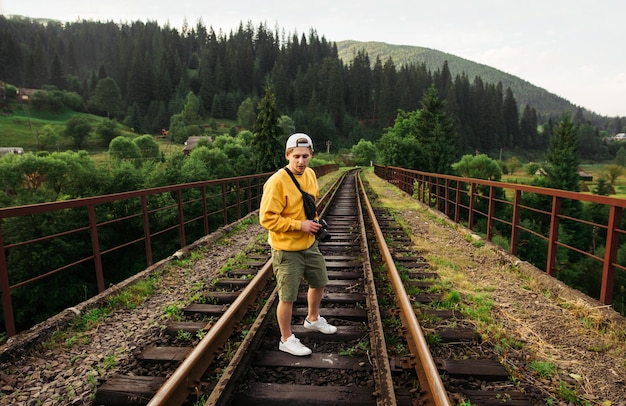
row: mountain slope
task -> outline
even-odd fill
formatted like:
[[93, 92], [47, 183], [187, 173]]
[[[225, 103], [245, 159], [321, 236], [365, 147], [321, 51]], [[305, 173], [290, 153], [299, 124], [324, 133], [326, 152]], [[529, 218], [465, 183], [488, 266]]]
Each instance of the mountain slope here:
[[520, 108], [528, 103], [540, 113], [548, 115], [559, 115], [566, 111], [573, 112], [578, 108], [567, 100], [532, 84], [520, 78], [483, 64], [473, 62], [451, 54], [423, 47], [403, 45], [394, 45], [381, 42], [362, 42], [350, 40], [336, 42], [339, 56], [347, 65], [359, 51], [366, 51], [372, 64], [373, 64], [379, 56], [383, 64], [390, 56], [397, 67], [408, 64], [424, 64], [428, 70], [434, 72], [441, 69], [446, 59], [453, 78], [464, 72], [471, 82], [476, 76], [480, 76], [485, 83], [502, 83], [504, 89], [510, 87]]

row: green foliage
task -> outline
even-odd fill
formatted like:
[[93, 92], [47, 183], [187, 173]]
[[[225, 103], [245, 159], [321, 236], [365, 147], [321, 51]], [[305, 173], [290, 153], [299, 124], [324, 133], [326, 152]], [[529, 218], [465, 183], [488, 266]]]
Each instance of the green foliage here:
[[185, 142], [189, 136], [186, 123], [182, 114], [175, 114], [171, 116], [168, 135], [173, 142], [181, 144]]
[[622, 146], [621, 145], [616, 154], [615, 160], [615, 164], [620, 165], [618, 166], [626, 167], [626, 149]]
[[187, 95], [185, 103], [182, 112], [181, 112], [183, 120], [188, 124], [196, 123], [199, 119], [199, 100], [191, 90]]
[[112, 140], [109, 146], [109, 154], [113, 159], [120, 160], [126, 160], [135, 161], [139, 159], [141, 155], [139, 148], [130, 138], [123, 136], [118, 136]]
[[376, 155], [376, 148], [372, 142], [361, 139], [357, 144], [352, 147], [351, 151], [353, 163], [356, 165], [369, 166], [371, 162], [375, 161]]
[[244, 100], [239, 107], [237, 114], [237, 120], [244, 128], [251, 129], [256, 121], [255, 102], [249, 97]]
[[616, 181], [619, 177], [624, 175], [625, 171], [624, 167], [620, 165], [616, 164], [610, 164], [606, 166], [606, 175], [608, 180], [611, 185], [615, 185]]
[[511, 156], [505, 163], [505, 165], [509, 174], [513, 174], [517, 172], [522, 166], [522, 164], [520, 160], [515, 156]]
[[123, 103], [122, 94], [115, 80], [109, 76], [105, 78], [101, 79], [97, 83], [94, 95], [90, 101], [90, 104], [98, 110], [106, 112], [107, 118], [116, 117], [121, 115]]
[[146, 134], [141, 136], [134, 139], [133, 142], [137, 147], [139, 151], [140, 155], [143, 160], [148, 160], [150, 159], [155, 160], [160, 158], [159, 146], [156, 142], [151, 135]]
[[580, 163], [578, 153], [579, 140], [577, 132], [569, 114], [565, 115], [556, 127], [547, 152], [547, 161], [549, 165], [546, 169], [548, 173], [549, 185], [554, 188], [572, 191], [579, 191], [579, 182], [578, 167]]
[[112, 140], [117, 137], [121, 135], [121, 133], [115, 120], [108, 119], [103, 121], [96, 127], [96, 133], [99, 137], [102, 145], [108, 148]]
[[557, 371], [556, 367], [553, 363], [544, 361], [534, 360], [527, 364], [529, 368], [537, 373], [541, 378], [547, 378], [555, 376]]
[[284, 160], [284, 148], [279, 141], [282, 131], [278, 121], [280, 116], [276, 106], [276, 99], [271, 86], [267, 85], [265, 89], [265, 94], [258, 107], [259, 112], [254, 127], [255, 136], [253, 139], [253, 146], [256, 157], [256, 170], [258, 174], [275, 170], [283, 164]]
[[418, 169], [421, 162], [425, 159], [422, 144], [417, 140], [416, 135], [417, 120], [419, 119], [420, 111], [419, 110], [412, 112], [407, 112], [399, 111], [393, 127], [387, 130], [381, 137], [375, 145], [379, 155], [380, 162], [385, 165], [397, 166], [410, 169]]
[[422, 107], [415, 130], [415, 134], [417, 138], [424, 147], [426, 160], [426, 166], [421, 168], [426, 171], [435, 173], [446, 174], [451, 173], [451, 165], [456, 158], [456, 149], [457, 135], [452, 118], [444, 111], [445, 102], [439, 99], [438, 92], [434, 85], [431, 85], [425, 94], [422, 100]]
[[57, 129], [51, 125], [47, 124], [42, 128], [38, 138], [39, 149], [43, 150], [55, 148], [60, 140], [60, 135]]
[[65, 130], [64, 134], [68, 137], [72, 138], [76, 148], [80, 149], [83, 143], [87, 138], [92, 130], [91, 124], [89, 122], [86, 118], [78, 116], [74, 116], [67, 121]]
[[452, 167], [460, 176], [464, 177], [497, 181], [501, 180], [502, 173], [498, 162], [490, 158], [486, 154], [472, 155], [463, 155], [460, 161], [452, 165]]

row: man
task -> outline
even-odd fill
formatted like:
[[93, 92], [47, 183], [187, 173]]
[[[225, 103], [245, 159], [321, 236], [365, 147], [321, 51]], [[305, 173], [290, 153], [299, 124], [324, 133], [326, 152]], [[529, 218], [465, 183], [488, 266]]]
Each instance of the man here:
[[[308, 314], [304, 322], [304, 328], [328, 334], [336, 334], [337, 328], [329, 324], [319, 313], [320, 304], [328, 278], [325, 260], [319, 249], [315, 234], [322, 228], [317, 222], [307, 219], [304, 211], [302, 195], [286, 170], [281, 169], [269, 178], [264, 186], [262, 199], [260, 205], [260, 224], [269, 231], [268, 242], [272, 249], [272, 263], [277, 282], [279, 297], [277, 316], [281, 337], [279, 345], [279, 350], [298, 356], [310, 355], [313, 351], [304, 345], [293, 335], [291, 325], [293, 304], [296, 300], [301, 279], [307, 281], [309, 285], [307, 294]], [[308, 165], [313, 155], [313, 144], [310, 137], [303, 133], [295, 133], [287, 139], [285, 156], [288, 161], [287, 167], [294, 175], [302, 190], [317, 198], [320, 193], [315, 172]]]

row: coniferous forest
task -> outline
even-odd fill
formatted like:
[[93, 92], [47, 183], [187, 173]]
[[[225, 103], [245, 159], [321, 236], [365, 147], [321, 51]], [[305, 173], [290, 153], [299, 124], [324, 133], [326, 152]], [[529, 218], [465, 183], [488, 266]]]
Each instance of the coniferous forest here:
[[[331, 142], [335, 149], [349, 148], [361, 139], [374, 141], [380, 137], [381, 130], [393, 124], [398, 110], [411, 111], [418, 109], [425, 91], [432, 85], [446, 102], [445, 110], [455, 119], [459, 153], [497, 151], [501, 149], [545, 150], [555, 118], [538, 111], [531, 105], [518, 105], [512, 91], [498, 83], [488, 83], [479, 76], [470, 78], [463, 74], [452, 77], [446, 63], [433, 72], [422, 64], [396, 65], [391, 58], [371, 60], [366, 51], [358, 51], [351, 61], [339, 60], [336, 44], [312, 30], [307, 33], [286, 33], [278, 28], [272, 29], [263, 24], [255, 27], [249, 22], [228, 33], [214, 31], [199, 20], [194, 27], [186, 26], [179, 30], [152, 22], [124, 23], [84, 21], [69, 23], [48, 21], [44, 24], [29, 19], [0, 17], [0, 80], [19, 88], [52, 89], [70, 93], [64, 100], [69, 107], [117, 119], [140, 133], [155, 134], [171, 125], [171, 117], [182, 110], [189, 90], [197, 96], [202, 117], [236, 119], [239, 106], [247, 99], [258, 102], [263, 95], [265, 84], [271, 84], [279, 113], [293, 118], [296, 129], [312, 133], [319, 143]], [[621, 122], [607, 119], [593, 125], [596, 134], [621, 132]], [[101, 99], [105, 89], [119, 90], [119, 99]], [[585, 124], [585, 118], [581, 109], [573, 116], [576, 124]], [[47, 108], [60, 108], [58, 101]], [[595, 158], [603, 158], [601, 151], [597, 151]], [[99, 82], [103, 92], [97, 93]]]

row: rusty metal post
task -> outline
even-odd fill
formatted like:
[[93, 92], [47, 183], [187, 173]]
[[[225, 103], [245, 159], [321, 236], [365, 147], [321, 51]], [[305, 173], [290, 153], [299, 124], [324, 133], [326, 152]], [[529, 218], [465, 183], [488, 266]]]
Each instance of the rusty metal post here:
[[517, 255], [517, 249], [519, 234], [520, 213], [521, 195], [521, 190], [516, 190], [514, 195], [513, 206], [513, 210], [511, 224], [510, 254]]
[[611, 304], [613, 297], [613, 291], [615, 275], [615, 268], [614, 264], [616, 260], [617, 253], [619, 242], [619, 235], [615, 230], [620, 226], [622, 215], [622, 208], [614, 206], [611, 206], [609, 214], [605, 255], [603, 265], [602, 281], [600, 293], [600, 301], [604, 304]]
[[0, 296], [2, 300], [3, 311], [5, 320], [5, 325], [8, 337], [15, 336], [16, 332], [11, 296], [11, 289], [8, 274], [8, 268], [5, 249], [2, 232], [2, 225], [0, 220]]
[[455, 208], [455, 214], [454, 219], [455, 223], [459, 223], [460, 218], [461, 202], [461, 186], [462, 182], [458, 180], [456, 181]]
[[177, 191], [177, 203], [178, 213], [179, 229], [180, 247], [182, 248], [186, 246], [185, 224], [184, 217], [184, 213], [182, 199], [182, 192], [179, 188]]
[[88, 214], [90, 226], [90, 232], [92, 247], [98, 290], [98, 292], [103, 292], [105, 289], [102, 261], [99, 244], [98, 232], [97, 229], [97, 219], [95, 211], [95, 207], [92, 203], [88, 207]]
[[225, 227], [228, 223], [228, 211], [226, 197], [226, 193], [225, 184], [221, 182], [222, 202], [223, 220], [223, 224]]
[[469, 197], [468, 222], [468, 229], [471, 230], [473, 229], [474, 213], [474, 198], [476, 186], [475, 182], [471, 182], [470, 185]]
[[548, 240], [548, 251], [546, 268], [546, 272], [552, 276], [555, 276], [556, 272], [557, 243], [558, 239], [559, 229], [559, 217], [561, 202], [562, 199], [554, 195], [553, 200], [550, 223], [550, 234]]
[[490, 186], [488, 205], [487, 232], [486, 237], [488, 241], [491, 241], [493, 236], [493, 221], [495, 210], [495, 188], [492, 186]]
[[146, 257], [147, 265], [150, 266], [153, 264], [153, 259], [151, 245], [151, 237], [149, 219], [148, 208], [147, 195], [141, 195], [142, 215], [143, 221], [144, 241], [146, 253]]
[[203, 186], [201, 191], [202, 195], [202, 214], [203, 220], [204, 234], [207, 235], [210, 233], [209, 223], [208, 218], [208, 212], [207, 201], [206, 186]]

